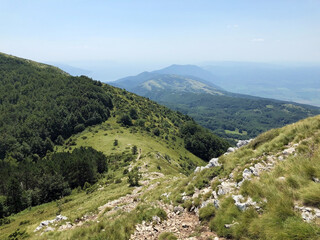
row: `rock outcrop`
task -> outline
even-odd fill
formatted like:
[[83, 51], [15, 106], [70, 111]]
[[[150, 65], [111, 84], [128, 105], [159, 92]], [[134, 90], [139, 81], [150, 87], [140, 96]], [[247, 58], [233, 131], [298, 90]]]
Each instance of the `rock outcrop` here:
[[41, 222], [39, 226], [33, 231], [36, 232], [44, 228], [44, 227], [48, 227], [45, 230], [45, 232], [52, 231], [55, 229], [51, 227], [49, 227], [49, 225], [62, 221], [67, 220], [67, 217], [61, 215], [57, 215], [55, 219], [51, 220], [46, 220]]

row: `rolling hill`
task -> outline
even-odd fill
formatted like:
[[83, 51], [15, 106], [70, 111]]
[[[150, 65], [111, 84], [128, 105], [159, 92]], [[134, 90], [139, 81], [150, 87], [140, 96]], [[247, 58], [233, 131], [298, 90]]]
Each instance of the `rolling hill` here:
[[[272, 128], [280, 127], [307, 117], [315, 115], [320, 113], [320, 109], [316, 107], [295, 103], [257, 97], [227, 92], [221, 88], [211, 84], [207, 84], [209, 80], [213, 78], [212, 74], [195, 66], [184, 66], [174, 65], [167, 68], [149, 73], [145, 72], [137, 76], [121, 79], [111, 84], [121, 87], [140, 95], [151, 99], [190, 116], [203, 126], [211, 130], [219, 136], [231, 139], [248, 139], [254, 137], [263, 132]], [[199, 76], [206, 77], [205, 81], [198, 78]], [[187, 74], [196, 74], [198, 77], [190, 76]], [[175, 75], [179, 73], [185, 75]]]

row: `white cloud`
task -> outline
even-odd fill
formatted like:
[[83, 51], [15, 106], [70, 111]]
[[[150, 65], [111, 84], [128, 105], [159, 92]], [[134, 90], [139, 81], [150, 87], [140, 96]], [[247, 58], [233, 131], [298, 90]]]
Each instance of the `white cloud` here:
[[255, 42], [263, 42], [266, 40], [262, 38], [255, 38], [250, 41]]

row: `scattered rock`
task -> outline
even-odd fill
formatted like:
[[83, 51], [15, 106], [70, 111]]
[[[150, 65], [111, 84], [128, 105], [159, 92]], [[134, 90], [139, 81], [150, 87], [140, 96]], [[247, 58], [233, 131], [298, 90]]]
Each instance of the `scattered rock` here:
[[190, 199], [190, 197], [188, 196], [183, 196], [182, 199], [182, 201], [186, 201]]
[[246, 170], [245, 168], [242, 174], [244, 180], [245, 179], [246, 181], [246, 179], [250, 179], [250, 178], [252, 174], [251, 170], [250, 170], [246, 168]]
[[253, 139], [248, 139], [250, 140], [239, 140], [236, 145], [238, 148], [242, 147], [250, 143]]
[[200, 206], [200, 209], [207, 206], [209, 204], [213, 204], [214, 206], [214, 203], [215, 199], [208, 199], [210, 200], [203, 201]]
[[214, 202], [214, 206], [218, 209], [220, 208], [220, 201], [218, 199], [214, 199], [213, 204]]
[[55, 222], [56, 221], [57, 222], [65, 220], [67, 220], [67, 217], [60, 215], [56, 216]]
[[297, 204], [295, 207], [296, 210], [301, 212], [301, 216], [305, 222], [310, 222], [317, 218], [320, 218], [320, 209], [317, 208], [305, 207], [304, 206], [300, 207]]
[[220, 159], [216, 158], [214, 158], [210, 160], [208, 165], [206, 165], [210, 167], [208, 168], [213, 167], [221, 166], [221, 164], [217, 161]]
[[46, 232], [54, 231], [55, 229], [51, 227], [48, 227], [43, 231]]
[[214, 167], [221, 166], [221, 164], [217, 161], [220, 159], [216, 158], [213, 158], [213, 160], [212, 158], [206, 166], [202, 166], [198, 167], [194, 170], [195, 173], [203, 171], [205, 169], [211, 168]]
[[157, 224], [160, 224], [161, 220], [160, 217], [156, 216], [153, 216], [152, 219], [153, 222]]
[[236, 187], [236, 183], [235, 182], [231, 182], [226, 181], [222, 182], [218, 187], [218, 190], [217, 195], [224, 195], [234, 191], [235, 187]]
[[231, 224], [225, 224], [224, 227], [228, 229], [235, 225], [240, 224], [237, 222], [235, 222]]
[[71, 229], [73, 226], [73, 224], [69, 222], [65, 222], [67, 223], [65, 225], [61, 225], [58, 230], [61, 231], [68, 230], [66, 229]]
[[169, 197], [171, 193], [163, 193], [161, 196], [168, 198], [169, 198]]
[[254, 202], [249, 196], [245, 202], [243, 202], [245, 198], [241, 195], [232, 195], [232, 197], [235, 202], [235, 206], [237, 206], [239, 210], [244, 211], [248, 208], [248, 207], [253, 206], [257, 209], [261, 208], [259, 207], [258, 207], [256, 202]]
[[313, 177], [312, 180], [317, 183], [320, 183], [320, 179], [315, 177]]
[[214, 199], [218, 199], [218, 196], [215, 190], [214, 192], [213, 190], [212, 195]]
[[236, 148], [230, 147], [227, 149], [227, 153], [235, 152], [236, 150]]
[[173, 212], [179, 215], [180, 214], [184, 212], [184, 208], [180, 206], [176, 206], [175, 208], [174, 206]]
[[[40, 230], [46, 226], [50, 225], [51, 224], [65, 220], [67, 220], [67, 217], [61, 215], [57, 215], [59, 216], [56, 216], [56, 218], [52, 220], [46, 220], [40, 223], [40, 225], [33, 231], [35, 232]], [[47, 230], [49, 228], [48, 226]], [[52, 232], [54, 230], [53, 228]]]
[[291, 148], [286, 149], [281, 153], [286, 156], [287, 156], [295, 152], [295, 148], [293, 147], [289, 147]]
[[[136, 231], [131, 235], [130, 239], [133, 240], [142, 239], [155, 240], [159, 238], [159, 234], [166, 232], [171, 232], [179, 239], [187, 239], [191, 240], [202, 239], [213, 239], [217, 236], [209, 230], [208, 226], [201, 226], [201, 222], [199, 220], [197, 215], [189, 212], [188, 211], [184, 211], [179, 215], [174, 212], [174, 210], [178, 211], [183, 210], [178, 207], [174, 207], [170, 205], [158, 202], [159, 206], [167, 213], [168, 218], [160, 223], [150, 222], [146, 222], [144, 221], [140, 224], [136, 225]], [[200, 228], [199, 236], [195, 237], [190, 237], [195, 231], [199, 231]]]

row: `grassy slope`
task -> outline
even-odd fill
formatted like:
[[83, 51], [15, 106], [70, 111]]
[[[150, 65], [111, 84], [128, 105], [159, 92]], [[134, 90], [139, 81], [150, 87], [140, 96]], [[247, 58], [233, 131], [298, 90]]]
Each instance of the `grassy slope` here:
[[[193, 187], [198, 186], [205, 188], [211, 184], [211, 190], [216, 190], [219, 183], [218, 179], [228, 179], [229, 174], [233, 173], [233, 181], [239, 182], [242, 178], [242, 173], [244, 169], [269, 157], [282, 155], [282, 151], [295, 144], [299, 144], [295, 154], [290, 155], [285, 161], [278, 161], [274, 168], [269, 171], [262, 172], [259, 177], [243, 183], [241, 187], [231, 194], [241, 194], [246, 197], [251, 197], [255, 202], [260, 202], [261, 210], [259, 214], [252, 208], [243, 212], [239, 211], [230, 195], [224, 195], [219, 197], [221, 208], [215, 212], [215, 216], [211, 220], [209, 224], [212, 230], [216, 231], [221, 236], [239, 239], [320, 239], [319, 219], [311, 223], [304, 222], [301, 217], [301, 213], [295, 210], [294, 206], [320, 207], [320, 188], [319, 183], [314, 183], [313, 178], [320, 178], [320, 115], [297, 122], [280, 129], [274, 129], [262, 134], [247, 146], [240, 149], [234, 153], [224, 156], [218, 160], [224, 165], [218, 168], [213, 168], [191, 176], [177, 187], [172, 195], [172, 200], [179, 199], [180, 194], [184, 192], [194, 192]], [[208, 194], [193, 200], [193, 204], [203, 201], [208, 198]], [[240, 223], [228, 229], [223, 226], [234, 222]], [[202, 184], [204, 180], [209, 184]], [[216, 180], [212, 181], [214, 176]]]
[[[206, 163], [185, 149], [183, 140], [180, 135], [180, 128], [191, 118], [175, 112], [150, 100], [108, 85], [102, 85], [103, 90], [112, 98], [113, 108], [110, 113], [111, 117], [107, 121], [95, 126], [86, 127], [86, 130], [65, 140], [64, 146], [55, 147], [55, 151], [71, 151], [77, 147], [84, 146], [91, 146], [107, 155], [109, 163], [109, 172], [102, 175], [98, 182], [92, 188], [94, 192], [87, 194], [82, 190], [73, 190], [73, 194], [58, 201], [31, 208], [9, 217], [12, 223], [0, 226], [0, 239], [4, 239], [12, 233], [18, 234], [24, 231], [33, 239], [45, 239], [49, 238], [60, 239], [79, 239], [79, 234], [83, 234], [82, 239], [89, 238], [93, 233], [85, 228], [82, 233], [79, 229], [62, 232], [49, 233], [41, 235], [32, 231], [44, 220], [53, 219], [58, 212], [67, 216], [70, 222], [87, 215], [97, 214], [98, 208], [111, 200], [124, 196], [137, 190], [137, 188], [128, 187], [127, 174], [123, 170], [139, 166], [143, 184], [139, 198], [153, 200], [158, 198], [172, 182], [177, 181], [192, 172], [195, 167]], [[152, 210], [143, 208], [130, 212], [130, 221], [126, 221], [122, 226], [128, 226], [131, 230], [124, 230], [120, 233], [114, 233], [120, 229], [111, 225], [115, 222], [110, 220], [110, 216], [102, 216], [100, 220], [104, 222], [105, 226], [110, 226], [110, 230], [105, 233], [114, 236], [124, 233], [130, 234], [135, 223], [141, 221], [140, 216], [151, 214]], [[136, 112], [136, 118], [132, 120], [132, 126], [126, 128], [118, 122], [122, 115], [130, 115], [133, 108]], [[14, 60], [30, 64], [31, 70], [33, 65], [46, 69], [51, 67], [27, 60], [12, 57]], [[132, 157], [131, 148], [135, 145], [142, 151], [138, 161], [133, 160], [138, 156]], [[146, 188], [151, 186], [155, 181], [159, 182], [159, 186], [144, 193]], [[118, 139], [118, 145], [114, 146], [114, 139]], [[120, 211], [119, 218], [127, 214]], [[14, 63], [9, 66], [15, 70]], [[97, 226], [92, 221], [89, 225]], [[127, 237], [121, 237], [115, 239], [126, 239]], [[96, 235], [100, 232], [92, 230]], [[59, 70], [59, 74], [66, 74]], [[141, 205], [146, 204], [141, 201]], [[156, 134], [155, 129], [159, 130]]]
[[[189, 158], [195, 165], [204, 165], [203, 161], [184, 149], [183, 144], [183, 140], [178, 137], [176, 141], [163, 139], [160, 137], [154, 137], [149, 133], [142, 131], [131, 133], [132, 129], [123, 127], [117, 123], [115, 118], [112, 118], [103, 124], [88, 128], [83, 132], [71, 137], [77, 145], [58, 147], [58, 151], [66, 151], [82, 146], [91, 146], [107, 155], [131, 152], [131, 148], [134, 144], [143, 151], [139, 161], [132, 163], [134, 165], [144, 167], [148, 165], [147, 172], [159, 172], [164, 174], [164, 178], [157, 180], [162, 183], [167, 182], [166, 184], [160, 185], [153, 191], [147, 193], [146, 197], [150, 199], [158, 198], [171, 181], [173, 177], [181, 178], [185, 177], [184, 171], [179, 164], [185, 161], [185, 158]], [[121, 178], [122, 182], [117, 184], [107, 182], [108, 176], [110, 172], [97, 183], [98, 186], [104, 186], [103, 190], [88, 194], [74, 190], [71, 196], [66, 197], [57, 202], [53, 202], [41, 205], [22, 212], [11, 217], [13, 221], [11, 224], [0, 227], [0, 239], [4, 238], [17, 229], [26, 230], [32, 239], [65, 239], [69, 237], [72, 239], [78, 239], [79, 229], [61, 232], [49, 233], [40, 237], [32, 231], [39, 225], [42, 220], [54, 219], [60, 204], [62, 209], [61, 214], [68, 217], [68, 221], [72, 222], [88, 213], [97, 213], [99, 207], [111, 200], [118, 198], [132, 192], [133, 188], [128, 187], [127, 177], [123, 175], [123, 167], [112, 172], [113, 179]], [[90, 234], [84, 230], [82, 238], [86, 239]], [[119, 145], [113, 146], [114, 139], [118, 139]], [[110, 218], [105, 218], [104, 227], [110, 220]], [[166, 155], [170, 157], [170, 162], [162, 157]], [[23, 221], [27, 221], [27, 224], [18, 226]], [[161, 171], [156, 167], [161, 166]], [[148, 179], [147, 175], [143, 180]], [[87, 224], [91, 226], [92, 222]]]
[[[58, 201], [46, 204], [26, 210], [12, 217], [14, 220], [11, 224], [0, 227], [0, 238], [7, 236], [18, 228], [26, 230], [32, 239], [127, 239], [134, 230], [134, 225], [154, 214], [151, 204], [156, 200], [162, 199], [161, 194], [165, 192], [172, 192], [170, 199], [178, 205], [181, 201], [180, 194], [191, 190], [190, 186], [204, 188], [208, 185], [205, 180], [213, 177], [226, 178], [232, 171], [238, 181], [244, 168], [248, 167], [252, 160], [262, 156], [275, 155], [285, 149], [288, 143], [300, 143], [297, 156], [291, 156], [285, 161], [280, 163], [270, 172], [265, 172], [257, 179], [243, 185], [240, 190], [241, 195], [252, 197], [256, 202], [267, 198], [267, 203], [262, 207], [263, 211], [259, 216], [253, 209], [241, 212], [235, 208], [229, 197], [220, 197], [222, 207], [210, 223], [211, 228], [223, 236], [244, 239], [317, 239], [319, 233], [315, 225], [304, 223], [298, 213], [294, 211], [293, 206], [299, 204], [319, 206], [319, 198], [312, 193], [317, 193], [318, 186], [312, 181], [311, 177], [320, 177], [320, 146], [320, 115], [292, 124], [280, 129], [274, 129], [257, 137], [251, 144], [230, 155], [221, 157], [222, 168], [213, 168], [198, 174], [193, 174], [188, 177], [178, 172], [184, 171], [178, 166], [179, 158], [189, 157], [193, 161], [202, 165], [202, 161], [183, 149], [180, 138], [175, 141], [152, 137], [149, 133], [141, 131], [130, 133], [131, 129], [120, 126], [113, 117], [105, 123], [88, 129], [72, 137], [76, 144], [70, 148], [81, 146], [91, 146], [109, 155], [124, 152], [130, 152], [131, 145], [136, 145], [143, 150], [140, 160], [131, 164], [141, 166], [144, 181], [149, 179], [149, 184], [159, 182], [153, 189], [145, 192], [146, 185], [139, 201], [140, 208], [136, 208], [129, 213], [121, 211], [99, 217], [98, 221], [89, 221], [80, 228], [60, 232], [56, 231], [40, 235], [32, 232], [40, 222], [47, 219], [53, 219], [60, 206], [62, 215], [67, 216], [71, 222], [85, 215], [95, 215], [98, 211], [98, 207], [111, 200], [116, 199], [133, 191], [126, 182], [126, 178], [122, 173], [123, 169], [114, 172], [115, 178], [122, 178], [122, 182], [117, 184], [106, 181], [107, 175], [99, 181], [98, 185], [104, 186], [104, 189], [90, 194], [74, 191], [72, 195]], [[163, 177], [154, 180], [146, 173], [155, 172], [164, 173]], [[223, 224], [228, 224], [233, 221], [238, 222], [240, 226], [226, 230]], [[170, 155], [171, 163], [163, 158], [156, 158], [157, 153]], [[195, 200], [199, 203], [209, 197], [204, 195]], [[113, 146], [114, 139], [118, 139], [119, 143], [118, 147]], [[282, 175], [287, 179], [282, 182], [277, 179]], [[64, 147], [59, 147], [58, 151], [69, 150]], [[30, 221], [26, 224], [18, 226], [22, 221]], [[212, 188], [216, 187], [216, 183], [212, 182]], [[157, 169], [157, 165], [161, 165], [161, 170]], [[311, 198], [315, 201], [307, 201]]]

